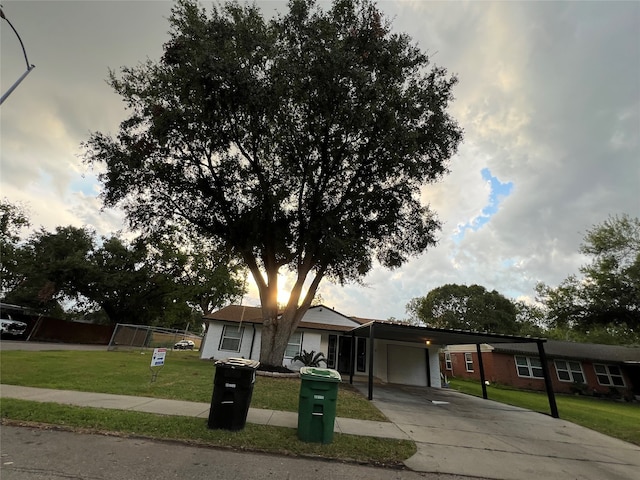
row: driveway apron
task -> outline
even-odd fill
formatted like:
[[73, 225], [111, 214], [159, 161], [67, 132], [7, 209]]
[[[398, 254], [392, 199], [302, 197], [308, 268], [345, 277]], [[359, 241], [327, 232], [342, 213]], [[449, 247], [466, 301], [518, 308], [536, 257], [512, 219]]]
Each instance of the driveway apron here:
[[[557, 480], [568, 479], [600, 480], [604, 479], [637, 480], [640, 470], [640, 447], [547, 415], [463, 394], [454, 390], [394, 385], [374, 385], [372, 403], [417, 444], [417, 453], [405, 462], [406, 466], [417, 471], [464, 475], [495, 479], [524, 480], [545, 478]], [[355, 384], [365, 395], [367, 384]]]

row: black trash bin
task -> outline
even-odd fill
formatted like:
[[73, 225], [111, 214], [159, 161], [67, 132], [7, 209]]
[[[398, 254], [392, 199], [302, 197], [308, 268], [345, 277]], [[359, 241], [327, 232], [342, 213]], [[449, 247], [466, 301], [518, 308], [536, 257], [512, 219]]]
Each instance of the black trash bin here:
[[256, 368], [259, 366], [259, 362], [240, 358], [229, 358], [215, 362], [216, 370], [214, 381], [214, 385], [208, 423], [209, 429], [242, 430], [245, 425], [254, 385]]

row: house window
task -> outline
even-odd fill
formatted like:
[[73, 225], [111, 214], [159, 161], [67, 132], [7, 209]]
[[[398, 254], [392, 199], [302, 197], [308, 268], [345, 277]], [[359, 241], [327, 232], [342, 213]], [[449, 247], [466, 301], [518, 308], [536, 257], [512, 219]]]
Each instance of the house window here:
[[533, 357], [515, 356], [516, 366], [517, 372], [519, 377], [538, 378], [542, 378], [544, 377], [540, 360], [537, 358]]
[[617, 365], [594, 364], [594, 367], [597, 378], [600, 385], [621, 387], [625, 386], [624, 378], [623, 378], [621, 370]]
[[244, 327], [237, 327], [234, 325], [224, 325], [220, 343], [219, 350], [224, 350], [228, 351], [239, 352], [244, 331]]
[[287, 358], [292, 358], [301, 353], [302, 337], [302, 332], [296, 330], [291, 336], [287, 345], [284, 356]]
[[560, 381], [567, 382], [585, 383], [585, 378], [580, 362], [571, 361], [555, 360], [554, 362], [557, 376]]
[[336, 364], [337, 340], [337, 335], [329, 335], [328, 340], [327, 364], [327, 368], [335, 368]]
[[357, 361], [356, 365], [357, 367], [357, 371], [361, 372], [365, 372], [366, 368], [366, 346], [367, 340], [364, 338], [357, 338]]
[[452, 370], [452, 364], [451, 355], [449, 352], [445, 352], [445, 366], [446, 370]]
[[472, 372], [474, 371], [473, 366], [473, 358], [471, 353], [465, 353], [464, 356], [465, 360], [466, 370], [468, 372]]

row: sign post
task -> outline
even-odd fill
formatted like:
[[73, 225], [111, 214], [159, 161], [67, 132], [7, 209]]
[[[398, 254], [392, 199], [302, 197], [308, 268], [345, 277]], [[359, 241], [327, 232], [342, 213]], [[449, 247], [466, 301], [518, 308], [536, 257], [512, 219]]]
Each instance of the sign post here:
[[151, 383], [155, 382], [160, 371], [164, 367], [167, 350], [166, 348], [155, 348], [152, 357], [150, 365], [151, 377]]

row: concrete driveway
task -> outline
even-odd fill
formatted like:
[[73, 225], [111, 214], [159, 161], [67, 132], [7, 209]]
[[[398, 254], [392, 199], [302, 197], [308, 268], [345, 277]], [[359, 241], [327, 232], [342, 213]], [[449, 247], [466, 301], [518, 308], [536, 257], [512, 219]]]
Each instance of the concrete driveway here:
[[[640, 447], [546, 415], [463, 394], [449, 389], [441, 389], [384, 385], [375, 385], [372, 402], [393, 422], [417, 443], [418, 452], [404, 463], [414, 471], [464, 475], [495, 479], [532, 479], [637, 480], [640, 470]], [[355, 384], [366, 396], [367, 384]]]

